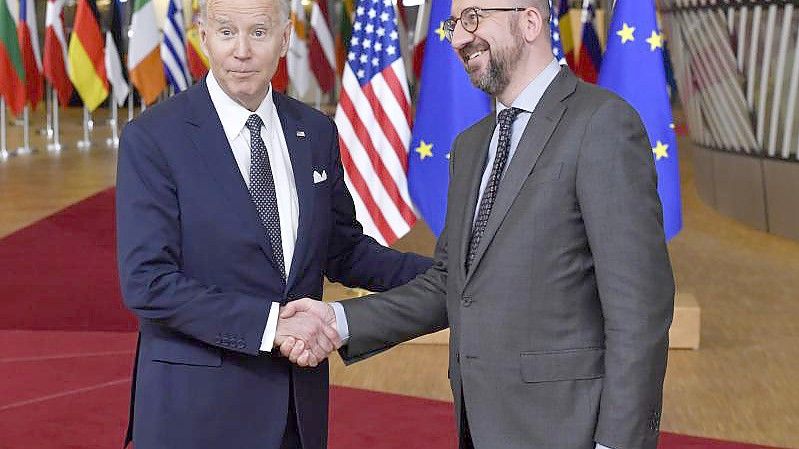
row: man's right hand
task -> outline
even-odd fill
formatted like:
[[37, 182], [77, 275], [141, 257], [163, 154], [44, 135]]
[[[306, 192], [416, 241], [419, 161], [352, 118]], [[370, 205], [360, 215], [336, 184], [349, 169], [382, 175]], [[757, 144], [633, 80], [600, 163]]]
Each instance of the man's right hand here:
[[300, 366], [316, 366], [332, 352], [341, 346], [341, 340], [336, 329], [336, 318], [331, 306], [323, 302], [307, 298], [303, 298], [289, 303], [281, 308], [275, 340], [275, 345], [280, 347], [281, 353], [294, 363]]

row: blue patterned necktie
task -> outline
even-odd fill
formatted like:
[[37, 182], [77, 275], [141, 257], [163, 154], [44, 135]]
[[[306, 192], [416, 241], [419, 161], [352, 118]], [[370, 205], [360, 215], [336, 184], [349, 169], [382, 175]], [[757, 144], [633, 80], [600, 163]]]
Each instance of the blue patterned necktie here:
[[466, 260], [466, 270], [468, 271], [475, 257], [479, 243], [485, 231], [488, 220], [497, 195], [498, 190], [505, 168], [510, 150], [512, 125], [518, 114], [525, 111], [518, 108], [507, 108], [500, 112], [498, 117], [499, 135], [497, 149], [491, 173], [483, 192], [476, 218], [473, 226], [468, 253]]
[[276, 263], [283, 279], [286, 280], [286, 274], [282, 243], [279, 211], [278, 207], [274, 180], [266, 147], [261, 136], [262, 119], [256, 114], [252, 114], [245, 123], [250, 133], [251, 144], [250, 193], [268, 237], [274, 253]]

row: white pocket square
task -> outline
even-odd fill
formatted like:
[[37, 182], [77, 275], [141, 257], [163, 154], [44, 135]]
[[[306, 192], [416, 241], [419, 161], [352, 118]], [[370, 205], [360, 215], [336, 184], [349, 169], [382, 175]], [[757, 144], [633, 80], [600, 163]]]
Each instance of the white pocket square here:
[[327, 174], [324, 168], [321, 172], [321, 173], [315, 170], [314, 169], [313, 176], [314, 184], [317, 184], [327, 180]]

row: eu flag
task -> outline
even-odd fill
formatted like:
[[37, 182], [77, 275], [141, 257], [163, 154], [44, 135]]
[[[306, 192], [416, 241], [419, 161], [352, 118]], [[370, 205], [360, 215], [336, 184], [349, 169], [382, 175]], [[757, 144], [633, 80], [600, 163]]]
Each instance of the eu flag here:
[[449, 151], [456, 135], [491, 111], [490, 97], [472, 86], [462, 64], [446, 39], [443, 24], [450, 15], [450, 1], [436, 0], [432, 5], [423, 61], [415, 124], [413, 128], [409, 159], [408, 183], [411, 196], [417, 208], [437, 237], [443, 229], [446, 210], [446, 197], [449, 178]]
[[608, 35], [608, 42], [599, 77], [598, 84], [615, 92], [631, 104], [638, 112], [646, 128], [654, 156], [658, 177], [658, 190], [663, 207], [666, 240], [673, 238], [682, 229], [680, 184], [679, 177], [677, 144], [667, 87], [663, 51], [664, 37], [657, 25], [654, 0], [616, 0]]

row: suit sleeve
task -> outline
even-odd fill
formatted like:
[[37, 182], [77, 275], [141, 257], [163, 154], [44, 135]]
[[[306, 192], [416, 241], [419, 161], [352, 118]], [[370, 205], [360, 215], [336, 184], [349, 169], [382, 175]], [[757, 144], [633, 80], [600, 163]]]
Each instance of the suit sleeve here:
[[617, 449], [656, 448], [668, 345], [668, 334], [673, 312], [674, 284], [662, 226], [662, 210], [657, 191], [657, 181], [651, 149], [645, 130], [636, 112], [624, 101], [615, 98], [601, 105], [590, 120], [578, 162], [577, 177], [577, 194], [592, 255], [604, 320], [605, 338], [605, 373], [595, 440], [600, 444]]
[[[346, 364], [351, 364], [380, 353], [398, 344], [426, 334], [432, 333], [449, 327], [446, 303], [448, 272], [448, 232], [451, 215], [447, 214], [443, 231], [438, 238], [434, 254], [433, 265], [424, 273], [404, 285], [385, 292], [360, 298], [341, 301], [345, 311], [350, 334], [347, 345], [340, 349], [340, 355]], [[450, 164], [450, 180], [454, 175], [455, 151], [451, 151]], [[457, 148], [458, 137], [452, 147]]]
[[404, 284], [429, 268], [433, 262], [430, 258], [411, 253], [403, 253], [381, 245], [372, 238], [364, 234], [361, 224], [357, 221], [353, 201], [345, 182], [339, 149], [338, 138], [335, 126], [331, 124], [332, 129], [330, 142], [332, 166], [332, 233], [328, 250], [325, 273], [330, 280], [352, 287], [357, 287], [379, 292]]
[[178, 190], [167, 161], [155, 140], [135, 121], [126, 127], [121, 137], [118, 165], [116, 198], [118, 261], [121, 289], [125, 303], [141, 320], [150, 321], [208, 344], [257, 356], [268, 315], [268, 303], [265, 299], [236, 292], [224, 291], [215, 285], [206, 285], [186, 275], [182, 270], [181, 223]]

